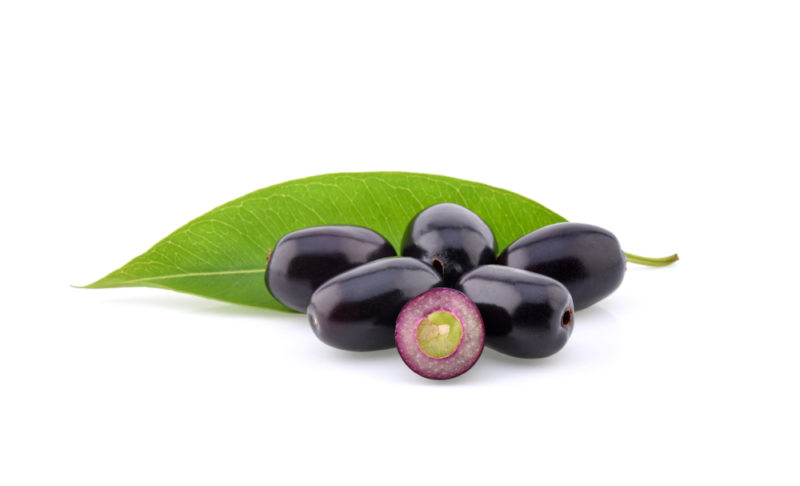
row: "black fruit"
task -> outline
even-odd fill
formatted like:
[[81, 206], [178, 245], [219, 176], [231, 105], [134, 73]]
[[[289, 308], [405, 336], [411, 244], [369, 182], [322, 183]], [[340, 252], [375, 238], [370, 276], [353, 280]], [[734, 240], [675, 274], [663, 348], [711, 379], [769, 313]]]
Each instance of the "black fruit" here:
[[440, 203], [424, 209], [414, 217], [407, 227], [401, 245], [401, 255], [419, 259], [434, 267], [443, 276], [444, 284], [450, 286], [455, 284], [461, 275], [478, 266], [494, 263], [496, 251], [496, 240], [490, 228], [478, 215], [464, 207], [451, 203]]
[[564, 346], [572, 332], [574, 315], [572, 299], [566, 288], [554, 279], [527, 271], [498, 265], [487, 265], [475, 269], [463, 276], [457, 285], [477, 306], [483, 318], [486, 334], [486, 345], [498, 351], [520, 358], [540, 358], [552, 355]]
[[393, 257], [370, 262], [345, 272], [327, 281], [313, 293], [307, 310], [309, 321], [317, 337], [325, 343], [337, 348], [356, 351], [387, 349], [395, 346], [395, 322], [403, 306], [414, 297], [441, 284], [441, 277], [433, 268], [415, 259], [402, 257]]
[[396, 345], [401, 357], [410, 369], [424, 377], [434, 379], [448, 379], [462, 374], [471, 368], [481, 355], [484, 346], [485, 334], [483, 323], [479, 311], [473, 302], [459, 291], [448, 288], [434, 288], [412, 299], [406, 304], [398, 315], [395, 330]]
[[304, 312], [314, 291], [327, 280], [343, 272], [370, 261], [389, 256], [396, 256], [396, 252], [390, 243], [378, 233], [364, 227], [339, 225], [310, 227], [289, 233], [279, 240], [269, 258], [265, 280], [268, 289], [277, 300], [291, 309]]
[[518, 239], [502, 252], [497, 263], [546, 275], [555, 279], [565, 285], [572, 295], [576, 310], [586, 308], [612, 293], [622, 282], [626, 267], [626, 257], [616, 237], [607, 230], [592, 225], [577, 223], [556, 223], [534, 231]]

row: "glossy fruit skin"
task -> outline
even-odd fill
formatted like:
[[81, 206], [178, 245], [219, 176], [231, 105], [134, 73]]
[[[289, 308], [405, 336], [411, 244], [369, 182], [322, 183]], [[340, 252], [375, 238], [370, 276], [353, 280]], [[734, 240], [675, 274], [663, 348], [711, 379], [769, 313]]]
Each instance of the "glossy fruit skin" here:
[[390, 257], [366, 263], [330, 279], [317, 289], [312, 296], [307, 311], [310, 324], [317, 337], [325, 343], [342, 350], [365, 351], [393, 348], [395, 344], [395, 324], [398, 314], [407, 302], [418, 295], [441, 284], [441, 278], [436, 271], [419, 260], [402, 257]]
[[314, 291], [327, 280], [346, 271], [373, 260], [396, 255], [394, 248], [383, 236], [367, 228], [357, 226], [331, 225], [311, 227], [291, 232], [280, 239], [270, 255], [265, 276], [265, 282], [270, 293], [280, 302], [293, 310], [304, 312]]
[[503, 353], [520, 358], [542, 358], [554, 354], [564, 346], [572, 333], [574, 312], [572, 299], [566, 288], [554, 279], [527, 271], [499, 265], [487, 265], [475, 269], [461, 277], [457, 287], [475, 303], [481, 314], [484, 322], [487, 346]]
[[413, 218], [407, 227], [401, 243], [401, 255], [416, 258], [429, 264], [442, 273], [445, 285], [452, 286], [466, 272], [478, 266], [494, 263], [497, 247], [495, 238], [490, 228], [477, 214], [462, 206], [451, 203], [440, 203], [424, 209]]
[[626, 257], [616, 237], [607, 230], [593, 225], [578, 223], [556, 223], [539, 229], [524, 236], [514, 242], [499, 255], [497, 263], [546, 275], [555, 279], [565, 285], [572, 295], [576, 310], [586, 308], [611, 294], [622, 282], [626, 268]]

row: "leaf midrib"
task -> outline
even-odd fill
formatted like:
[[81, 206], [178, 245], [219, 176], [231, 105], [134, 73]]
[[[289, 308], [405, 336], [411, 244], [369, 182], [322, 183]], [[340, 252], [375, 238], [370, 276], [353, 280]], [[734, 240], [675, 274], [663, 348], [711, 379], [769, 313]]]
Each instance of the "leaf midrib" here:
[[[133, 279], [120, 279], [127, 285], [145, 282], [183, 278], [201, 277], [248, 274], [265, 273], [264, 267], [256, 269], [248, 269], [205, 272], [191, 272], [167, 275], [163, 275]], [[92, 287], [90, 285], [86, 287]]]

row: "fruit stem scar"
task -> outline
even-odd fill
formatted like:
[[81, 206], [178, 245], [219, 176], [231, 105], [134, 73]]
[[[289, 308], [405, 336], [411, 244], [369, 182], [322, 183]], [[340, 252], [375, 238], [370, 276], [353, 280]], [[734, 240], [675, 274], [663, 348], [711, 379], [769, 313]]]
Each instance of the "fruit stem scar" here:
[[436, 269], [444, 278], [445, 271], [444, 264], [441, 259], [437, 258], [434, 258], [431, 263], [431, 264], [435, 270]]
[[566, 327], [570, 326], [573, 322], [573, 320], [574, 312], [572, 308], [569, 308], [563, 313], [561, 323], [562, 327]]
[[628, 262], [644, 265], [657, 267], [669, 265], [679, 260], [677, 253], [669, 256], [655, 258], [653, 257], [645, 257], [632, 254], [626, 252], [625, 255]]

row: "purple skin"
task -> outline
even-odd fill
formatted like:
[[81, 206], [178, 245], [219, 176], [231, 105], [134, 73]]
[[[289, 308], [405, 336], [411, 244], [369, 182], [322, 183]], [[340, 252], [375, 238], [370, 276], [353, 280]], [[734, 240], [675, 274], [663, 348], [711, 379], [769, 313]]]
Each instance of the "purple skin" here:
[[521, 358], [543, 358], [558, 352], [567, 342], [573, 330], [574, 307], [572, 299], [566, 287], [552, 278], [524, 270], [498, 265], [484, 265], [464, 275], [459, 282], [459, 289], [474, 302], [480, 311], [485, 324], [487, 346], [502, 353]]
[[498, 258], [497, 263], [541, 274], [557, 280], [567, 288], [573, 299], [575, 310], [584, 309], [608, 296], [620, 286], [625, 275], [627, 258], [615, 236], [607, 230], [592, 225], [577, 223], [565, 222], [550, 225], [531, 232], [512, 243]]
[[[417, 296], [406, 304], [398, 315], [395, 330], [396, 345], [402, 359], [411, 370], [424, 377], [432, 379], [448, 379], [461, 375], [472, 367], [481, 355], [484, 345], [485, 332], [482, 319], [477, 307], [469, 298], [460, 292], [449, 288], [435, 288]], [[424, 340], [431, 337], [430, 331], [444, 342], [437, 344]], [[436, 357], [428, 353], [440, 351], [441, 357]], [[448, 343], [447, 339], [450, 332], [454, 333]]]
[[446, 286], [452, 287], [461, 275], [478, 266], [494, 263], [497, 245], [496, 240], [489, 226], [477, 214], [462, 206], [452, 203], [439, 203], [420, 211], [408, 224], [401, 243], [401, 255], [416, 258], [429, 264], [440, 272]]
[[312, 330], [321, 341], [336, 348], [354, 351], [368, 351], [393, 348], [395, 344], [395, 324], [397, 316], [405, 304], [416, 296], [441, 284], [441, 278], [433, 268], [421, 261], [407, 257], [388, 257], [364, 264], [330, 279], [317, 289], [312, 296], [307, 311]]
[[313, 293], [324, 283], [337, 275], [371, 261], [396, 255], [394, 248], [383, 236], [367, 228], [357, 226], [339, 225], [327, 225], [306, 228], [291, 232], [281, 238], [276, 244], [269, 257], [265, 278], [267, 288], [274, 298], [284, 305], [298, 312], [305, 312]]

